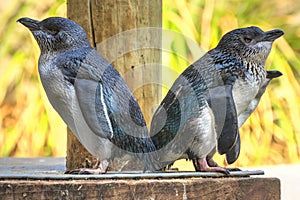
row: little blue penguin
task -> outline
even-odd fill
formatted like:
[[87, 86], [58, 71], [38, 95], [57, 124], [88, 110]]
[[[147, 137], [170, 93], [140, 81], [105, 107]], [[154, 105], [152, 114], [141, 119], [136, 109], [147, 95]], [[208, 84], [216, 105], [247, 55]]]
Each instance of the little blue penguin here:
[[150, 132], [152, 140], [158, 150], [165, 150], [160, 155], [160, 160], [164, 165], [169, 164], [179, 158], [185, 158], [192, 159], [196, 171], [218, 171], [228, 173], [229, 168], [220, 167], [213, 160], [213, 156], [217, 150], [221, 154], [228, 154], [227, 158], [232, 164], [237, 158], [239, 153], [240, 143], [239, 128], [246, 120], [256, 107], [270, 80], [281, 75], [279, 71], [265, 71], [265, 62], [272, 46], [273, 41], [283, 35], [283, 31], [279, 30], [273, 30], [266, 32], [257, 27], [252, 26], [233, 30], [224, 35], [216, 47], [208, 52], [198, 60], [187, 68], [176, 80], [164, 99], [156, 111], [152, 119]]
[[[225, 87], [224, 91], [230, 86], [229, 92], [220, 92], [215, 88], [211, 89], [207, 98], [214, 113], [218, 135], [218, 152], [226, 155], [227, 164], [231, 164], [237, 160], [240, 152], [240, 137], [238, 128], [242, 126], [257, 106], [270, 81], [282, 75], [280, 71], [275, 70], [271, 71], [266, 71], [265, 64], [267, 58], [271, 50], [273, 42], [285, 33], [277, 29], [265, 32], [259, 28], [252, 26], [253, 27], [242, 28], [231, 31], [224, 35], [215, 49], [208, 52], [216, 61], [214, 66], [223, 81]], [[226, 95], [226, 110], [224, 116], [224, 103], [220, 104], [221, 93]], [[212, 159], [214, 152], [207, 157], [210, 166], [218, 166]], [[234, 129], [231, 128], [234, 124]]]
[[40, 49], [40, 55], [38, 63], [38, 70], [43, 87], [51, 104], [81, 143], [98, 161], [94, 169], [80, 169], [78, 173], [105, 174], [109, 166], [109, 161], [114, 159], [118, 151], [126, 152], [140, 159], [145, 167], [143, 170], [155, 170], [160, 168], [155, 147], [149, 136], [145, 121], [138, 104], [135, 98], [123, 79], [114, 67], [98, 53], [95, 49], [90, 46], [87, 35], [83, 28], [73, 21], [65, 18], [57, 17], [51, 17], [40, 21], [28, 18], [20, 18], [18, 21], [30, 30], [38, 44]]

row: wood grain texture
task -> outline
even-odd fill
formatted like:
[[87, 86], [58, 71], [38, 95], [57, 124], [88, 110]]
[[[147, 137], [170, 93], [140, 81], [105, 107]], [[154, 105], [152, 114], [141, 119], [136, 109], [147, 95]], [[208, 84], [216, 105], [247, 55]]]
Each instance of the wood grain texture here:
[[92, 199], [150, 199], [163, 200], [170, 199], [174, 200], [181, 199], [193, 199], [197, 200], [204, 199], [222, 200], [226, 199], [235, 200], [245, 199], [250, 200], [280, 200], [280, 183], [279, 179], [273, 178], [194, 178], [192, 179], [165, 179], [157, 180], [153, 179], [129, 180], [89, 180], [49, 181], [29, 181], [19, 180], [0, 181], [0, 197], [7, 200], [14, 199]]
[[[162, 23], [162, 0], [67, 0], [67, 16], [82, 26], [87, 32], [91, 45], [97, 48], [98, 52], [106, 58], [120, 73], [136, 97], [143, 113], [148, 126], [149, 126], [151, 117], [155, 110], [155, 106], [159, 104], [161, 93], [160, 85], [161, 81], [161, 52], [160, 48], [161, 44], [161, 34], [160, 29], [147, 30], [148, 27], [161, 27]], [[87, 152], [68, 129], [67, 140], [67, 160], [66, 162], [67, 170], [83, 167], [92, 167], [95, 159]], [[118, 168], [118, 164], [114, 163], [114, 166]]]
[[151, 27], [161, 27], [161, 7], [162, 5], [161, 0], [97, 0], [92, 2], [91, 9], [95, 42], [97, 49], [121, 74], [137, 99], [148, 125], [149, 125], [151, 117], [154, 111], [153, 106], [158, 104], [161, 97], [160, 86], [156, 84], [161, 83], [161, 51], [159, 48], [161, 45], [161, 33], [159, 29], [151, 29]]
[[76, 22], [83, 27], [87, 34], [91, 45], [95, 48], [95, 44], [93, 34], [91, 14], [90, 4], [90, 0], [68, 0], [67, 3], [67, 17], [72, 20]]
[[[67, 132], [67, 149], [66, 166], [66, 170], [70, 170], [80, 168], [86, 167], [88, 168], [92, 167], [95, 163], [95, 158], [85, 149], [74, 135], [68, 127]], [[95, 48], [95, 44], [93, 34], [92, 25], [90, 4], [90, 0], [67, 0], [67, 17], [72, 20], [76, 22], [84, 28], [88, 36], [90, 44]]]

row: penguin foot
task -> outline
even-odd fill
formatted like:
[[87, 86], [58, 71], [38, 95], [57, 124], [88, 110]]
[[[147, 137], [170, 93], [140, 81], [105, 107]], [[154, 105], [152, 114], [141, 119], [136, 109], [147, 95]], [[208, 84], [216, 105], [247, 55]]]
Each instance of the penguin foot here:
[[206, 160], [206, 158], [201, 158], [199, 159], [193, 159], [193, 163], [196, 171], [199, 172], [220, 172], [226, 175], [230, 175], [229, 169], [228, 171], [226, 168], [218, 166], [209, 166]]
[[66, 171], [65, 174], [105, 174], [107, 171], [109, 164], [110, 163], [106, 160], [102, 160], [104, 161], [97, 161], [93, 168], [82, 168], [71, 170]]
[[[213, 167], [220, 167], [212, 158], [208, 160], [207, 161], [208, 166]], [[237, 168], [233, 168], [221, 167], [227, 170], [228, 171], [243, 171], [241, 169]]]

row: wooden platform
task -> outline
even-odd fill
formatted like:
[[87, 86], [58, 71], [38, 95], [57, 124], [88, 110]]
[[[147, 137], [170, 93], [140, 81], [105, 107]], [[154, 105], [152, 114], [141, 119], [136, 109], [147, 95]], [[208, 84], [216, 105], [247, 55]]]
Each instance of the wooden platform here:
[[230, 177], [226, 177], [222, 174], [218, 173], [175, 172], [169, 173], [152, 173], [126, 172], [111, 172], [105, 175], [64, 175], [65, 165], [65, 158], [38, 158], [30, 159], [0, 158], [0, 199], [173, 199], [272, 199], [280, 199], [280, 180], [276, 178], [265, 178], [262, 176], [248, 177], [253, 174], [262, 174], [262, 171], [249, 171], [232, 173]]

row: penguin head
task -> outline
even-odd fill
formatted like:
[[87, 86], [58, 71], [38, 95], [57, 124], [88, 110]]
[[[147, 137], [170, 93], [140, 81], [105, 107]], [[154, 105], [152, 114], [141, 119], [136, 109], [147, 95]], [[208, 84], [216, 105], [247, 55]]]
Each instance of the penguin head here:
[[79, 48], [85, 47], [86, 46], [90, 46], [86, 33], [83, 28], [73, 21], [65, 18], [57, 17], [51, 17], [40, 21], [29, 18], [21, 18], [17, 20], [19, 22], [29, 29], [32, 33], [38, 44], [40, 48], [42, 53], [51, 52], [61, 52], [69, 50], [73, 50]]
[[273, 42], [285, 33], [282, 31], [277, 29], [265, 32], [259, 28], [252, 25], [251, 27], [236, 29], [229, 32], [224, 35], [221, 39], [217, 47], [220, 50], [230, 54], [241, 59], [246, 60], [252, 60], [263, 63], [265, 62], [270, 52]]

